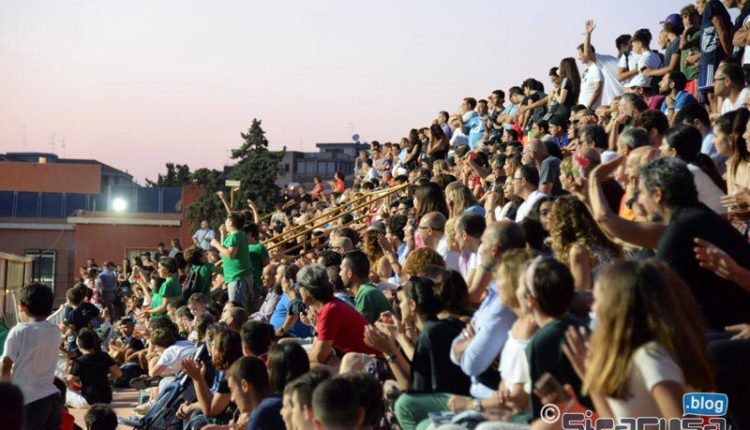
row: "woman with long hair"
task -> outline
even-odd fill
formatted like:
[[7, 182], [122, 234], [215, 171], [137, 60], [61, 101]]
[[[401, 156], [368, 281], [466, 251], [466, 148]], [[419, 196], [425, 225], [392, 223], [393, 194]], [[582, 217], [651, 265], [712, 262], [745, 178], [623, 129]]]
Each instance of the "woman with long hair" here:
[[311, 195], [313, 200], [318, 201], [325, 201], [325, 194], [324, 187], [321, 180], [320, 176], [313, 176], [313, 186], [311, 190]]
[[691, 125], [679, 124], [668, 130], [664, 136], [660, 149], [661, 155], [679, 158], [685, 162], [692, 174], [698, 193], [699, 200], [717, 213], [726, 213], [720, 201], [726, 191], [726, 186], [713, 161], [708, 155], [701, 153], [702, 136], [699, 130]]
[[576, 290], [590, 291], [593, 285], [594, 279], [603, 265], [621, 256], [621, 250], [602, 232], [584, 203], [572, 196], [562, 196], [553, 203], [550, 215], [550, 233], [552, 248], [557, 259], [569, 267], [574, 278]]
[[[562, 59], [558, 71], [560, 79], [560, 86], [557, 92], [553, 96], [558, 105], [555, 113], [567, 118], [571, 108], [577, 103], [580, 91], [580, 85], [581, 81], [579, 72], [574, 58], [570, 57]], [[564, 106], [565, 112], [560, 112]]]
[[418, 222], [420, 218], [426, 214], [432, 212], [441, 212], [446, 218], [449, 218], [450, 212], [446, 202], [445, 196], [440, 186], [432, 182], [428, 182], [418, 186], [414, 190], [413, 200], [416, 211], [416, 219]]
[[419, 133], [417, 129], [411, 129], [409, 136], [407, 140], [408, 144], [408, 151], [406, 156], [403, 162], [404, 167], [410, 170], [416, 169], [419, 164], [419, 159], [422, 152], [422, 142], [419, 137]]
[[449, 218], [457, 218], [465, 214], [474, 214], [484, 216], [485, 214], [485, 209], [477, 203], [477, 201], [470, 189], [463, 183], [459, 181], [449, 183], [445, 190], [445, 200], [449, 210]]
[[728, 157], [726, 177], [727, 181], [727, 192], [731, 194], [742, 189], [750, 189], [750, 151], [748, 150], [747, 139], [750, 135], [747, 128], [747, 124], [750, 119], [750, 112], [743, 107], [735, 111], [729, 112], [719, 117], [716, 121], [713, 128], [714, 136], [714, 144], [718, 154]]
[[450, 148], [449, 140], [448, 140], [439, 124], [432, 124], [430, 128], [430, 139], [427, 148], [427, 155], [429, 155], [433, 161], [438, 160], [444, 160], [446, 157]]
[[592, 309], [596, 316], [596, 328], [593, 333], [589, 349], [580, 331], [571, 328], [567, 334], [567, 344], [563, 349], [583, 382], [583, 392], [591, 396], [598, 416], [619, 419], [627, 417], [650, 417], [681, 418], [683, 414], [682, 395], [689, 391], [711, 392], [715, 389], [714, 372], [709, 354], [704, 324], [699, 306], [684, 281], [666, 264], [655, 259], [617, 262], [604, 268], [594, 287], [594, 303]]

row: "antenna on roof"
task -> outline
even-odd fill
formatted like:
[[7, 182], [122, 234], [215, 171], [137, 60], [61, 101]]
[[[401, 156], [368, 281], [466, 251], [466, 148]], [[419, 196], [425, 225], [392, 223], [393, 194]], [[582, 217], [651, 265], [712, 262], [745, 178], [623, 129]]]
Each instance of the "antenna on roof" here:
[[54, 155], [55, 151], [55, 141], [56, 133], [53, 133], [50, 137], [51, 140], [49, 144], [50, 144], [52, 148], [52, 152]]
[[66, 156], [66, 139], [64, 138], [63, 137], [61, 146], [63, 157], [64, 159]]

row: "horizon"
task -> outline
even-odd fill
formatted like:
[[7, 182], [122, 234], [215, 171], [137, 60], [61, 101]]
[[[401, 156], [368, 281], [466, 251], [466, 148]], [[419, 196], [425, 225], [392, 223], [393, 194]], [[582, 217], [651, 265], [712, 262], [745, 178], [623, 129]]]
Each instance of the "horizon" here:
[[[634, 0], [622, 11], [619, 2], [575, 0], [532, 10], [523, 3], [481, 0], [464, 9], [446, 1], [383, 2], [363, 4], [332, 0], [314, 4], [296, 1], [279, 4], [251, 4], [235, 1], [209, 5], [201, 2], [168, 0], [148, 3], [133, 3], [69, 1], [62, 4], [48, 0], [37, 2], [6, 2], [0, 5], [0, 49], [6, 57], [0, 69], [5, 95], [0, 101], [0, 152], [53, 152], [62, 158], [91, 158], [130, 173], [141, 184], [165, 171], [165, 162], [218, 169], [230, 163], [229, 150], [241, 146], [240, 133], [248, 130], [253, 117], [261, 120], [271, 150], [314, 151], [316, 143], [348, 143], [356, 132], [363, 142], [399, 140], [411, 129], [429, 125], [440, 109], [455, 112], [464, 96], [484, 98], [494, 89], [506, 90], [533, 76], [548, 86], [547, 71], [565, 57], [577, 57], [576, 48], [583, 40], [583, 21], [593, 19], [597, 26], [591, 41], [600, 54], [615, 54], [614, 39], [621, 34], [648, 27], [656, 40], [661, 22], [669, 13], [677, 13], [688, 1], [665, 0], [656, 5], [645, 0]], [[458, 22], [470, 23], [460, 35]], [[555, 29], [559, 22], [567, 23], [560, 32]]]

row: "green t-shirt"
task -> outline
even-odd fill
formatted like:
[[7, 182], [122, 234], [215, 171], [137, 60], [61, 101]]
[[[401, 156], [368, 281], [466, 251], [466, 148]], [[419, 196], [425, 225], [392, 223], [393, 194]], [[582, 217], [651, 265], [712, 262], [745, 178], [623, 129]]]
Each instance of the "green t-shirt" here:
[[257, 244], [249, 245], [250, 263], [255, 287], [261, 286], [262, 282], [263, 262], [269, 259], [268, 251], [262, 243], [255, 243]]
[[[699, 66], [697, 65], [685, 66], [685, 59], [690, 56], [696, 53], [700, 52], [699, 46], [695, 46], [688, 49], [682, 50], [680, 54], [680, 70], [686, 77], [688, 81], [698, 78], [699, 72]], [[687, 36], [687, 41], [690, 42], [696, 41], [700, 42], [701, 31], [695, 31]]]
[[214, 266], [208, 262], [204, 264], [191, 266], [193, 271], [197, 271], [197, 284], [196, 286], [199, 292], [208, 300], [210, 299], [211, 283], [212, 277], [212, 273]]
[[237, 252], [235, 258], [222, 257], [224, 277], [227, 283], [235, 282], [250, 275], [251, 271], [250, 257], [248, 247], [248, 240], [246, 234], [241, 231], [236, 231], [228, 235], [223, 242], [223, 246], [227, 248], [237, 248]]
[[[165, 297], [169, 299], [182, 297], [182, 290], [179, 281], [173, 277], [168, 277], [161, 285], [157, 293], [153, 294], [151, 304], [151, 309], [155, 309], [161, 306]], [[166, 312], [159, 312], [161, 313], [152, 314], [151, 317], [157, 317], [166, 316]]]
[[381, 313], [387, 311], [391, 311], [392, 307], [382, 292], [375, 286], [369, 283], [366, 283], [361, 285], [354, 299], [356, 310], [362, 314], [367, 319], [368, 323], [373, 323], [379, 319]]

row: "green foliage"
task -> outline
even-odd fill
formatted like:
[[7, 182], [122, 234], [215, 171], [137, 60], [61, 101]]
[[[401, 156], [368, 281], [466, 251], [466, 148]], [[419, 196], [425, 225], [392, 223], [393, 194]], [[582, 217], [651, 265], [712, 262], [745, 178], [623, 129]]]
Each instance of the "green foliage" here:
[[167, 171], [165, 175], [159, 174], [156, 182], [149, 179], [146, 179], [147, 186], [154, 187], [178, 187], [192, 183], [191, 182], [191, 175], [189, 166], [185, 165], [170, 163], [166, 163], [166, 167]]
[[210, 226], [215, 227], [223, 223], [226, 216], [226, 212], [216, 192], [222, 189], [223, 185], [222, 172], [214, 169], [201, 168], [195, 171], [191, 175], [191, 183], [203, 187], [204, 191], [202, 195], [192, 204], [187, 209], [187, 216], [191, 223], [194, 229], [199, 228], [201, 220], [208, 220]]
[[268, 152], [268, 141], [261, 126], [261, 120], [254, 119], [247, 133], [241, 133], [244, 142], [240, 148], [232, 151], [232, 159], [238, 160], [230, 175], [230, 179], [241, 180], [241, 188], [235, 193], [234, 204], [235, 209], [246, 209], [247, 199], [252, 199], [257, 205], [260, 215], [270, 212], [280, 197], [281, 189], [274, 183], [284, 172], [281, 162], [284, 156], [285, 150], [278, 153]]

